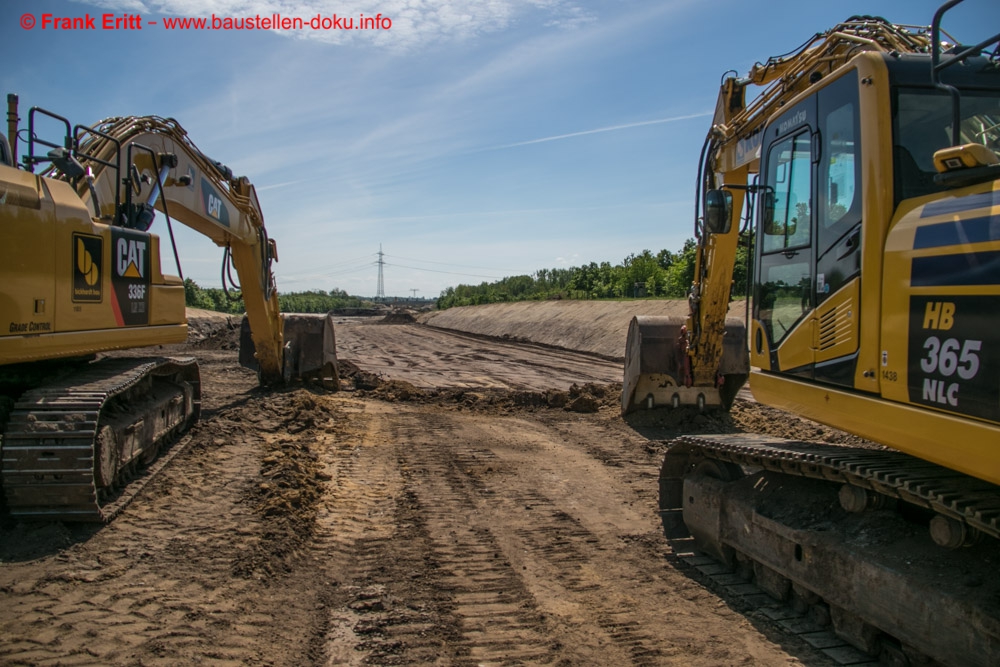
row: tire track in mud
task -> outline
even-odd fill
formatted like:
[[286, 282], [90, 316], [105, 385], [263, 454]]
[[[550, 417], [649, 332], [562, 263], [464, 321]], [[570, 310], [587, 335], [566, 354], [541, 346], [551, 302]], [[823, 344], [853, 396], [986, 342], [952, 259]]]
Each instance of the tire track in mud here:
[[67, 547], [25, 565], [14, 582], [0, 569], [0, 590], [4, 609], [0, 621], [0, 664], [134, 664], [163, 665], [214, 663], [218, 664], [291, 663], [307, 661], [301, 635], [309, 633], [313, 596], [269, 586], [268, 580], [232, 576], [233, 562], [259, 546], [268, 528], [244, 501], [248, 480], [256, 480], [260, 464], [259, 439], [250, 435], [259, 404], [252, 403], [220, 412], [219, 419], [201, 423], [185, 437], [193, 440], [192, 446], [147, 487], [115, 522], [105, 527], [63, 527], [60, 523], [23, 526], [21, 531], [66, 531]]
[[[505, 500], [511, 508], [522, 506], [531, 514], [530, 526], [518, 528], [513, 531], [522, 550], [531, 556], [548, 585], [556, 584], [560, 588], [559, 597], [586, 613], [594, 631], [599, 630], [628, 657], [628, 664], [640, 666], [659, 664], [662, 653], [659, 647], [662, 643], [659, 633], [646, 622], [643, 614], [635, 615], [636, 599], [623, 599], [617, 591], [609, 588], [601, 573], [608, 572], [607, 560], [614, 549], [541, 492], [519, 491], [509, 495]], [[620, 553], [611, 558], [620, 559]]]
[[475, 510], [475, 498], [470, 498], [451, 457], [442, 455], [441, 443], [450, 443], [448, 420], [396, 418], [386, 412], [374, 419], [361, 408], [350, 417], [356, 422], [329, 451], [328, 470], [335, 480], [320, 516], [313, 551], [327, 564], [325, 571], [339, 580], [323, 641], [325, 664], [428, 664], [443, 661], [455, 664], [516, 664], [545, 662], [551, 651], [551, 639], [535, 630], [540, 620], [530, 598], [488, 530], [461, 518]]
[[[419, 420], [399, 419], [392, 432], [405, 446], [401, 456], [406, 482], [426, 522], [426, 532], [441, 576], [436, 585], [452, 597], [451, 612], [457, 619], [468, 658], [479, 664], [506, 664], [559, 661], [592, 662], [589, 651], [599, 645], [599, 662], [640, 665], [660, 664], [662, 655], [657, 625], [649, 623], [648, 613], [635, 615], [636, 599], [608, 590], [601, 577], [611, 559], [618, 559], [617, 549], [557, 506], [542, 490], [506, 489], [493, 475], [504, 470], [504, 461], [495, 451], [494, 430], [479, 428], [474, 438], [456, 423], [467, 419], [459, 415], [448, 417], [423, 415]], [[583, 654], [577, 653], [561, 622], [537, 604], [531, 583], [543, 579], [545, 596], [558, 596], [548, 604], [554, 609], [570, 605], [576, 612], [575, 622], [585, 624], [573, 633], [600, 637]], [[531, 513], [509, 531], [494, 524], [505, 522], [505, 516]], [[495, 522], [487, 509], [500, 508]], [[531, 570], [527, 581], [522, 572]]]
[[658, 647], [659, 638], [641, 623], [630, 610], [634, 601], [624, 602], [608, 592], [603, 584], [594, 575], [603, 570], [600, 551], [604, 551], [600, 538], [584, 528], [573, 517], [554, 506], [551, 502], [536, 493], [516, 497], [517, 502], [530, 502], [536, 525], [529, 529], [521, 529], [516, 532], [528, 549], [545, 562], [551, 572], [551, 580], [566, 589], [566, 596], [590, 612], [594, 622], [617, 644], [628, 654], [633, 665], [654, 665], [661, 653]]
[[479, 511], [479, 494], [469, 484], [464, 470], [469, 461], [479, 459], [457, 442], [451, 418], [426, 420], [426, 416], [415, 423], [396, 423], [393, 429], [399, 440], [408, 443], [398, 449], [408, 492], [423, 519], [427, 543], [431, 550], [437, 576], [436, 587], [450, 597], [450, 612], [457, 623], [459, 655], [478, 665], [544, 663], [558, 646], [550, 637], [533, 599], [488, 527], [480, 525], [475, 516]]
[[[655, 519], [655, 467], [645, 439], [632, 437], [617, 427], [543, 411], [529, 419], [512, 418], [494, 442], [484, 435], [475, 448], [458, 448], [459, 467], [471, 473], [467, 481], [484, 497], [492, 497], [500, 523], [512, 525], [508, 535], [499, 537], [517, 557], [510, 558], [527, 571], [524, 577], [528, 590], [539, 600], [539, 609], [547, 613], [548, 625], [588, 657], [583, 661], [607, 664], [656, 665], [678, 660], [688, 664], [716, 665], [745, 661], [747, 646], [726, 641], [720, 628], [739, 621], [739, 617], [693, 581], [662, 565], [667, 550]], [[594, 500], [585, 488], [564, 481], [586, 479], [590, 469], [595, 488], [616, 493], [619, 497]], [[664, 615], [673, 612], [702, 618], [702, 623], [676, 628], [664, 623]], [[506, 480], [473, 474], [478, 470], [510, 471]], [[777, 657], [769, 648], [752, 647], [766, 660]], [[563, 621], [566, 608], [574, 612]], [[489, 434], [499, 430], [486, 426]]]
[[[347, 323], [338, 329], [338, 354], [341, 359], [360, 358], [362, 369], [396, 379], [403, 379], [423, 388], [439, 388], [450, 387], [545, 390], [554, 387], [567, 387], [571, 384], [593, 382], [602, 383], [619, 381], [621, 377], [621, 364], [593, 355], [561, 349], [494, 339], [418, 325], [359, 323]], [[389, 359], [399, 363], [388, 364]]]
[[402, 586], [423, 574], [423, 537], [418, 525], [404, 512], [410, 500], [402, 491], [402, 478], [392, 456], [386, 456], [388, 445], [377, 423], [378, 410], [374, 416], [362, 403], [348, 399], [338, 403], [344, 424], [338, 432], [324, 439], [321, 458], [332, 481], [317, 517], [317, 527], [311, 549], [316, 561], [322, 564], [329, 592], [324, 632], [313, 639], [314, 652], [326, 665], [399, 664], [432, 663], [442, 652], [443, 638], [449, 635], [447, 610], [434, 600], [411, 596]]

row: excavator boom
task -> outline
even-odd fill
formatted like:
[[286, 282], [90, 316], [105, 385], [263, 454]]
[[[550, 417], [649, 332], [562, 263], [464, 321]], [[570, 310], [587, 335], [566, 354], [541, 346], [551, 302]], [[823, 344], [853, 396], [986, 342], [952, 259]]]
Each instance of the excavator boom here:
[[[80, 520], [110, 520], [135, 491], [123, 491], [138, 468], [152, 466], [162, 446], [198, 418], [201, 385], [192, 359], [124, 360], [93, 357], [110, 351], [184, 342], [187, 333], [183, 279], [163, 273], [159, 235], [148, 232], [158, 212], [203, 234], [224, 249], [224, 261], [236, 269], [247, 314], [241, 361], [257, 371], [262, 384], [279, 384], [298, 378], [315, 378], [334, 390], [338, 385], [332, 317], [281, 314], [271, 264], [277, 260], [276, 244], [268, 237], [254, 185], [199, 151], [176, 121], [152, 116], [111, 118], [92, 126], [73, 125], [61, 116], [37, 107], [29, 110], [26, 149], [20, 169], [15, 164], [19, 122], [16, 96], [8, 97], [8, 117], [13, 146], [0, 140], [0, 278], [4, 285], [0, 317], [6, 320], [0, 334], [0, 428], [4, 428], [1, 469], [7, 508], [15, 516]], [[41, 130], [59, 129], [57, 141]]]
[[[668, 540], [687, 540], [766, 592], [821, 620], [841, 639], [892, 664], [995, 665], [1000, 636], [994, 565], [1000, 554], [1000, 394], [996, 380], [1000, 367], [1000, 234], [995, 223], [1000, 213], [1000, 33], [971, 46], [942, 43], [941, 17], [962, 0], [951, 0], [939, 9], [930, 27], [898, 26], [878, 17], [856, 16], [810, 39], [798, 49], [724, 81], [699, 165], [695, 233], [699, 245], [686, 320], [635, 319], [627, 340], [622, 412], [664, 405], [728, 406], [747, 374], [755, 400], [871, 440], [856, 448], [746, 434], [678, 437], [668, 445], [660, 476], [660, 513]], [[745, 321], [727, 323], [733, 272], [740, 235], [751, 242], [753, 289]], [[747, 102], [750, 87], [761, 92]]]

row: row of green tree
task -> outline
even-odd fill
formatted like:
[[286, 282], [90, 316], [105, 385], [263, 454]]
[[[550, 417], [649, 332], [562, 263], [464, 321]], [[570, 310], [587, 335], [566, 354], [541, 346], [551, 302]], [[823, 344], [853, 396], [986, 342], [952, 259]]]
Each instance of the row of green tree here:
[[[341, 290], [334, 289], [329, 292], [319, 290], [279, 294], [279, 304], [281, 312], [308, 313], [323, 313], [339, 308], [356, 308], [364, 305], [362, 298], [351, 296]], [[234, 314], [240, 314], [246, 311], [240, 292], [231, 290], [228, 294], [219, 288], [202, 288], [189, 278], [184, 280], [186, 306]]]
[[[583, 266], [567, 268], [540, 269], [533, 274], [507, 277], [491, 283], [484, 282], [478, 285], [461, 285], [447, 288], [436, 301], [439, 309], [452, 307], [500, 302], [558, 298], [579, 299], [612, 299], [649, 297], [682, 298], [687, 295], [694, 279], [697, 245], [695, 239], [688, 239], [681, 250], [674, 252], [664, 249], [655, 254], [648, 250], [631, 254], [618, 265], [592, 262]], [[733, 296], [745, 296], [747, 292], [747, 246], [745, 237], [739, 245], [734, 272]]]
[[[684, 298], [693, 284], [697, 246], [695, 239], [688, 239], [680, 251], [661, 250], [655, 254], [648, 250], [631, 254], [618, 264], [592, 262], [579, 267], [540, 269], [531, 275], [510, 276], [491, 283], [450, 287], [443, 291], [437, 301], [438, 309], [501, 302], [557, 298], [580, 299], [663, 298]], [[280, 309], [284, 312], [321, 313], [340, 308], [363, 307], [366, 303], [359, 297], [349, 296], [345, 291], [335, 289], [328, 292], [320, 290], [279, 294]], [[185, 279], [186, 306], [237, 314], [244, 312], [244, 305], [238, 291], [227, 293], [218, 288], [202, 288], [190, 279]], [[747, 245], [745, 237], [739, 245], [733, 278], [733, 296], [745, 296], [747, 292]]]

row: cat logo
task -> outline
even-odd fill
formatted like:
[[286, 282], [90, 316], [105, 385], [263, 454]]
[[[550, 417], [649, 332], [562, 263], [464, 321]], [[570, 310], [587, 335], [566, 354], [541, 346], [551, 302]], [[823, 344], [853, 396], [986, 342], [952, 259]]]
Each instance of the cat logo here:
[[116, 241], [116, 265], [117, 275], [121, 277], [136, 278], [140, 279], [145, 278], [146, 267], [145, 265], [147, 241], [120, 237]]
[[101, 302], [103, 297], [102, 284], [103, 238], [96, 236], [74, 233], [72, 239], [74, 260], [72, 298], [73, 302]]
[[207, 200], [208, 200], [208, 214], [215, 218], [219, 219], [221, 215], [222, 200], [209, 193]]
[[227, 228], [230, 226], [229, 211], [223, 199], [209, 181], [203, 177], [201, 181], [202, 200], [205, 214]]
[[149, 324], [150, 302], [150, 282], [153, 267], [151, 263], [152, 237], [147, 233], [114, 227], [111, 231], [112, 262], [111, 281], [111, 296], [112, 308], [119, 326], [140, 326]]

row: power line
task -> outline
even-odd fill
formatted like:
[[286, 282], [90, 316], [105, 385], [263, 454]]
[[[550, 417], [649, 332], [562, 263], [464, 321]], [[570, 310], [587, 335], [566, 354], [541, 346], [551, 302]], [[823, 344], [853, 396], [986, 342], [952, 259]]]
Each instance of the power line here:
[[[428, 263], [438, 265], [465, 268], [481, 269], [481, 266], [476, 266], [462, 265], [442, 262], [438, 262], [413, 258], [403, 257], [395, 255], [387, 255], [388, 257], [401, 259], [406, 261], [410, 261], [422, 263]], [[505, 271], [501, 269], [497, 270], [509, 274], [516, 274], [519, 272], [513, 271]]]
[[420, 267], [416, 267], [398, 264], [387, 263], [386, 266], [394, 266], [400, 268], [406, 268], [421, 271], [440, 273], [444, 274], [474, 277], [487, 278], [495, 280], [503, 279], [503, 276], [490, 276], [478, 274], [461, 273], [457, 272], [437, 270]]
[[380, 243], [378, 254], [378, 271], [377, 286], [376, 299], [384, 299], [383, 268], [384, 264], [382, 248]]
[[326, 264], [318, 266], [308, 267], [295, 266], [295, 273], [287, 275], [308, 275], [316, 272], [331, 273], [335, 274], [337, 273], [353, 271], [359, 268], [366, 268], [375, 264], [375, 261], [371, 258], [375, 256], [375, 252], [369, 256], [341, 262], [334, 264]]
[[352, 268], [347, 268], [334, 271], [309, 271], [287, 274], [283, 274], [285, 279], [301, 277], [334, 277], [364, 271], [368, 271], [372, 266], [376, 265], [376, 262], [367, 262], [365, 265]]

